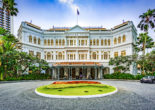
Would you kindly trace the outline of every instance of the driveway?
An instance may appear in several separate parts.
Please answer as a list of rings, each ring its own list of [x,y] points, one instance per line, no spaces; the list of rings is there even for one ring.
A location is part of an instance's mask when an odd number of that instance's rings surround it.
[[[138,82],[134,81],[116,81],[104,80],[100,82],[114,86],[118,88],[118,92],[117,93],[110,96],[103,97],[99,98],[81,99],[61,99],[47,98],[39,96],[34,93],[35,88],[42,85],[46,85],[52,83],[52,81],[36,81],[18,82],[0,83],[0,110],[155,110],[155,84],[142,84]]]

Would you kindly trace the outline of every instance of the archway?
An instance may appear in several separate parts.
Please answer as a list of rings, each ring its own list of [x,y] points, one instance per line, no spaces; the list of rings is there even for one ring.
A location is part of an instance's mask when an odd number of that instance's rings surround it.
[[[64,69],[65,68],[60,68],[60,72],[59,77],[60,79],[64,79],[65,78]]]
[[[76,79],[76,72],[75,68],[72,68],[72,79]]]
[[[91,68],[91,78],[94,79],[95,79],[95,69],[93,68]]]

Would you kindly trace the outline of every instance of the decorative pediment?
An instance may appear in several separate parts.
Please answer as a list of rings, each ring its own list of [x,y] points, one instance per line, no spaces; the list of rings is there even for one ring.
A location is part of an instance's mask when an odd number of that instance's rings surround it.
[[[67,32],[87,32],[87,31],[78,25],[77,25],[73,27]]]

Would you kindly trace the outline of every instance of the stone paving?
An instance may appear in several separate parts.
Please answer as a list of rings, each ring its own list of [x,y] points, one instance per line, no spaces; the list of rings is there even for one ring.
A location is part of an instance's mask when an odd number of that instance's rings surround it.
[[[22,82],[2,83],[0,81],[0,110],[155,110],[155,84],[142,84],[138,82],[133,81],[115,81],[105,80],[107,81],[102,81],[103,83],[118,87],[118,91],[117,93],[110,96],[103,97],[99,98],[81,99],[61,99],[47,98],[40,96],[36,95],[34,91],[36,87],[52,83],[52,81],[34,81]]]

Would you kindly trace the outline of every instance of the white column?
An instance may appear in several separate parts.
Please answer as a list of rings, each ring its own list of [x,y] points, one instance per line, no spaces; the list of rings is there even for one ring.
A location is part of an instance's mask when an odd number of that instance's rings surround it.
[[[79,60],[78,55],[79,57],[78,53],[78,50],[76,50],[76,60]]]
[[[65,59],[67,62],[67,50],[65,50]]]
[[[98,79],[102,78],[101,77],[101,70],[102,69],[98,68]]]
[[[41,59],[44,59],[44,51],[41,51]]]
[[[64,75],[67,79],[68,75],[68,68],[64,68]]]
[[[99,51],[99,60],[101,60],[101,51]]]
[[[89,78],[91,69],[89,66],[87,69],[87,80]]]
[[[56,79],[56,68],[54,68],[53,71],[53,79]]]
[[[56,59],[56,51],[53,51],[53,56],[54,54],[53,58],[55,62]]]
[[[79,68],[77,66],[76,71],[76,76],[79,76]]]
[[[90,51],[88,49],[87,60],[90,60]]]
[[[67,46],[67,38],[65,38],[65,46]]]

